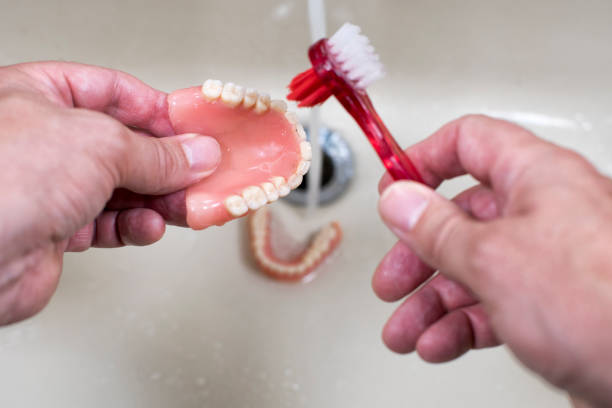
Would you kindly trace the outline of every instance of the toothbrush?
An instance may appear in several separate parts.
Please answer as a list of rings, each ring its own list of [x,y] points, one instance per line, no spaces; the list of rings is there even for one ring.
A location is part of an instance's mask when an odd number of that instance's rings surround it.
[[[384,76],[383,67],[367,37],[362,34],[359,27],[346,22],[330,39],[323,38],[309,48],[309,57],[313,67],[296,76],[289,85],[290,93],[287,98],[299,102],[298,107],[312,107],[322,103],[333,94],[359,125],[376,151],[393,180],[412,180],[424,183],[416,168],[394,139],[375,110],[371,101],[365,90],[370,84]]]

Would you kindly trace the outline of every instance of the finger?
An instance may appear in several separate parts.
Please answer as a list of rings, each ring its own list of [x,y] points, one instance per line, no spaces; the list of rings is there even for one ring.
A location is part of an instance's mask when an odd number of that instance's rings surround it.
[[[437,187],[443,180],[469,173],[482,183],[502,192],[506,192],[514,179],[526,168],[532,167],[538,163],[537,157],[559,148],[539,138],[517,125],[501,120],[479,115],[470,115],[451,122],[423,141],[407,149],[406,153],[413,162],[427,184],[432,187]],[[381,192],[389,185],[392,179],[386,174],[378,185]]]
[[[419,291],[417,296],[412,296],[405,300],[393,314],[386,324],[383,330],[383,340],[387,347],[391,350],[398,353],[409,353],[415,350],[418,339],[423,332],[431,325],[442,317],[446,312],[435,291],[431,288],[424,287]]]
[[[51,298],[57,287],[62,269],[62,242],[55,245],[46,245],[23,254],[14,261],[3,265],[3,273],[0,277],[0,326],[17,322],[32,316],[44,308]]]
[[[396,301],[406,296],[428,279],[432,275],[435,270],[421,261],[415,253],[403,242],[399,240],[385,256],[376,269],[372,279],[372,287],[377,296],[382,300],[390,302]]]
[[[382,194],[387,187],[391,185],[394,181],[390,174],[389,173],[385,173],[379,182],[378,186],[378,190],[379,194]]]
[[[482,306],[478,304],[452,311],[430,326],[419,338],[416,345],[416,350],[425,361],[436,363],[449,361],[458,357],[473,348],[477,349],[496,346],[500,344],[495,335]]]
[[[70,107],[78,107],[103,112],[112,116],[124,124],[128,126],[144,129],[157,136],[169,136],[174,134],[168,115],[167,95],[163,92],[154,89],[132,76],[120,71],[82,64],[63,62],[46,62],[40,63],[19,64],[15,67],[31,75],[42,79],[41,83],[50,83],[54,86],[41,89],[51,99]]]
[[[498,202],[498,196],[489,188],[482,185],[476,185],[462,192],[453,198],[452,202],[459,206],[465,212],[478,220],[485,221],[491,220],[499,217],[501,205]]]
[[[486,220],[494,218],[499,214],[498,208],[499,206],[498,199],[493,191],[489,188],[481,184],[479,184],[464,191],[455,197],[453,201],[463,209],[477,219]],[[379,184],[379,193],[382,194],[386,188],[390,186],[393,182],[391,176],[387,173],[382,178]]]
[[[443,308],[447,311],[452,311],[462,307],[464,307],[478,303],[478,299],[467,289],[459,283],[450,279],[440,273],[425,285],[434,290],[438,296]]]
[[[117,229],[121,242],[126,245],[139,246],[143,246],[152,244],[160,240],[163,236],[165,232],[165,223],[163,217],[155,211],[148,209],[133,209],[119,212],[117,219]]]
[[[153,196],[137,194],[125,189],[117,189],[109,201],[106,206],[106,210],[122,210],[138,208],[148,208],[161,215],[167,224],[181,226],[187,226],[186,219],[186,192],[183,190],[163,196]]]
[[[93,238],[95,233],[95,221],[88,224],[75,233],[68,241],[65,252],[81,252],[86,250],[91,247]]]
[[[91,247],[110,248],[120,247],[126,245],[134,245],[139,246],[151,244],[160,240],[165,231],[165,222],[161,215],[150,209],[137,208],[121,211],[106,211],[99,215],[95,221],[82,228],[70,238],[66,247],[65,252],[79,252],[87,250]]]
[[[140,194],[160,195],[178,191],[213,173],[221,159],[221,151],[218,143],[213,137],[201,136],[192,134],[162,138],[152,138],[136,134],[126,129],[127,134],[124,138],[125,142],[119,151],[109,149],[109,155],[115,155],[108,158],[107,162],[114,163],[119,178],[117,187],[122,187]]]
[[[120,237],[117,226],[117,218],[120,212],[118,211],[104,211],[95,219],[95,230],[92,238],[91,247],[108,248],[115,248],[125,246]]]
[[[477,303],[476,299],[460,285],[442,276],[438,275],[403,302],[393,314],[383,329],[383,338],[388,347],[392,350],[401,353],[413,352],[419,338],[427,329],[450,311]]]
[[[418,257],[433,268],[444,271],[444,273],[475,290],[483,284],[484,278],[473,262],[477,245],[484,236],[484,231],[488,224],[482,224],[470,217],[455,204],[443,198],[427,187],[414,182],[396,182],[385,190],[379,202],[379,211],[383,220],[396,235],[414,251]]]
[[[384,301],[396,301],[409,294],[431,276],[435,270],[421,261],[413,251],[404,243],[400,241],[387,253],[375,271],[372,281],[373,291]],[[498,216],[498,208],[495,195],[491,190],[481,185],[477,185],[459,194],[453,200],[461,209],[479,219],[485,220],[492,219]]]
[[[158,241],[163,235],[165,231],[165,224],[163,218],[151,209],[133,209],[122,211],[105,211],[95,220],[95,233],[91,241],[91,247],[108,248],[120,247],[126,245],[135,245],[137,246],[148,245]]]

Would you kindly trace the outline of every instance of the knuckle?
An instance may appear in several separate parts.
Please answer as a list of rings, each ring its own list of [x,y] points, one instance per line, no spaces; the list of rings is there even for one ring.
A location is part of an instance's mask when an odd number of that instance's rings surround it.
[[[577,152],[548,143],[544,143],[538,148],[525,149],[519,157],[515,159],[517,163],[515,167],[521,170],[516,178],[516,184],[539,185],[546,182],[549,186],[556,183],[561,180],[565,182],[575,178],[576,175],[589,176],[598,174],[596,168],[587,160]]]
[[[561,162],[567,163],[567,165],[580,169],[590,171],[594,170],[595,168],[587,159],[577,152],[566,148],[559,148],[558,159]]]
[[[466,137],[471,138],[479,135],[483,133],[483,128],[487,128],[496,123],[503,122],[497,119],[487,116],[480,114],[468,114],[458,119],[457,124],[457,130],[458,134]]]
[[[159,171],[159,175],[166,180],[167,180],[173,177],[177,174],[181,174],[188,167],[186,158],[179,145],[177,144],[173,144],[168,141],[157,139],[152,140],[154,155]]]
[[[465,130],[469,130],[482,125],[486,121],[491,120],[491,118],[487,116],[480,114],[468,114],[459,118],[458,122]]]
[[[490,133],[504,134],[504,137],[511,135],[516,138],[527,139],[535,139],[536,137],[532,132],[514,122],[507,120],[481,114],[468,114],[458,119],[457,124],[461,131],[460,133],[467,136],[472,135],[486,135]]]
[[[176,164],[171,153],[169,153],[168,149],[165,143],[153,143],[153,159],[157,165],[159,174],[163,179],[167,179],[170,175],[176,171]]]

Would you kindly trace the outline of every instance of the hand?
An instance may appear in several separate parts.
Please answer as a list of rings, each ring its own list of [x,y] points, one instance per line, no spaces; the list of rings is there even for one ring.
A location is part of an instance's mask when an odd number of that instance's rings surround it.
[[[462,193],[450,202],[425,186],[410,182],[397,182],[385,189],[379,204],[380,215],[401,241],[383,258],[373,278],[373,289],[383,299],[392,302],[408,296],[384,327],[383,338],[390,349],[404,354],[415,350],[427,361],[440,362],[456,358],[471,348],[480,348],[505,343],[525,365],[553,383],[590,403],[608,406],[612,403],[612,285],[612,182],[579,155],[539,139],[526,130],[507,122],[479,116],[468,116],[448,124],[433,135],[407,151],[428,184],[435,188],[443,181],[469,172],[480,184]],[[416,291],[411,293],[436,272],[440,273]],[[381,190],[391,183],[387,175],[381,183]]]
[[[3,196],[0,218],[0,325],[18,321],[34,314],[48,302],[58,282],[64,251],[81,251],[91,246],[116,247],[126,244],[145,245],[159,240],[165,231],[165,222],[185,225],[185,202],[183,188],[212,173],[220,159],[220,147],[213,138],[194,135],[171,136],[173,131],[168,119],[166,95],[121,72],[84,65],[64,63],[34,63],[0,68],[0,180]]]

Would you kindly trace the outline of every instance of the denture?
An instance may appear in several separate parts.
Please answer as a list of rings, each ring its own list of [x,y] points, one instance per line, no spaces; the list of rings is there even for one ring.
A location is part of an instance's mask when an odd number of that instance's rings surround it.
[[[222,157],[218,169],[210,176],[186,190],[187,224],[194,229],[203,229],[213,225],[222,225],[231,220],[245,215],[285,196],[300,185],[310,166],[311,150],[304,131],[295,114],[287,111],[287,105],[282,100],[271,100],[268,95],[230,83],[225,84],[216,80],[207,80],[202,86],[183,89],[172,92],[168,97],[170,122],[177,134],[196,133],[214,137],[221,146]]]
[[[276,279],[294,281],[301,280],[315,270],[338,246],[342,237],[342,231],[340,225],[336,222],[332,222],[319,230],[313,237],[308,246],[292,259],[283,259],[276,255],[272,243],[272,225],[271,214],[268,208],[264,207],[252,214],[249,218],[248,226],[251,249],[255,260],[261,270],[266,274]]]

